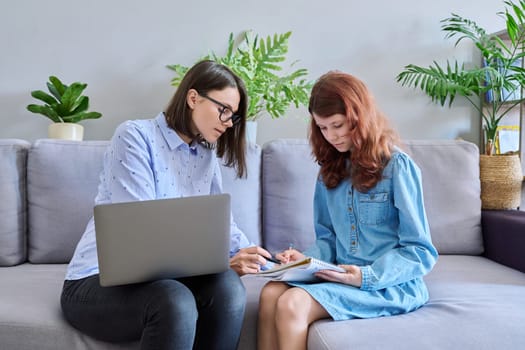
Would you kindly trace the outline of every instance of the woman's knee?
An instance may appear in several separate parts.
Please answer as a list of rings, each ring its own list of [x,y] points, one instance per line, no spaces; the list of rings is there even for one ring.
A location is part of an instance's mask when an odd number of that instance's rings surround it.
[[[243,309],[246,302],[246,290],[240,278],[236,272],[231,269],[215,276],[213,285],[212,283],[209,288],[214,291],[214,297],[221,300],[225,305],[229,305],[230,308]]]
[[[198,315],[195,298],[191,291],[183,284],[175,280],[168,279],[151,282],[148,288],[148,302],[146,306],[149,316],[159,316],[164,319],[180,320],[184,319],[188,322],[196,322]]]
[[[229,287],[233,286],[235,290],[234,292],[239,292],[243,294],[245,293],[244,286],[238,274],[232,269],[228,269],[226,272],[210,275],[214,277],[209,278],[209,282],[211,286],[217,290],[223,290],[230,291]]]

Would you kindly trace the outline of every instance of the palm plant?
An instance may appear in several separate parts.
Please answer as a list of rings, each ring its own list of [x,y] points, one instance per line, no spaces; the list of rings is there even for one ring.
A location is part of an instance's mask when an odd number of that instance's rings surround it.
[[[266,111],[273,119],[284,115],[291,104],[294,104],[296,108],[302,105],[307,105],[312,83],[304,79],[308,73],[306,69],[295,69],[291,73],[283,75],[277,74],[284,69],[280,63],[285,61],[288,50],[288,42],[291,32],[269,36],[265,39],[255,35],[250,31],[246,31],[241,45],[236,46],[232,32],[229,36],[226,56],[219,56],[213,52],[201,59],[210,59],[225,65],[240,77],[245,83],[249,99],[247,120],[256,120]],[[178,86],[189,67],[178,64],[166,66],[175,71],[176,75],[170,83],[174,86]],[[297,61],[291,63],[292,67]]]
[[[448,100],[448,106],[451,106],[457,95],[465,97],[480,114],[483,120],[483,127],[486,145],[485,154],[492,154],[493,147],[497,134],[497,128],[502,118],[517,105],[525,100],[522,93],[522,87],[525,83],[525,71],[522,65],[525,41],[525,1],[521,0],[518,2],[504,1],[506,11],[496,13],[506,21],[505,41],[500,35],[489,34],[473,21],[454,14],[442,21],[442,30],[447,33],[445,39],[457,37],[456,46],[464,39],[471,40],[480,51],[483,61],[481,65],[467,68],[456,61],[452,62],[448,61],[444,68],[435,61],[428,68],[410,64],[397,76],[397,81],[404,86],[420,87],[435,102],[443,106]],[[479,100],[485,93],[492,96],[490,103],[484,106]]]
[[[31,112],[44,115],[56,123],[77,123],[85,119],[95,119],[99,118],[103,115],[98,112],[88,112],[89,102],[89,97],[81,95],[84,90],[87,86],[85,83],[75,82],[69,85],[65,85],[56,76],[50,76],[47,85],[50,94],[40,90],[31,91],[31,96],[45,103],[42,105],[30,104],[26,107]]]

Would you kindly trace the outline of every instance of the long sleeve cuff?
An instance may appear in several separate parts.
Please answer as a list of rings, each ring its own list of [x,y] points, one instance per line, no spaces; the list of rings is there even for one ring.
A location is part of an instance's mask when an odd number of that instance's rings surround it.
[[[362,281],[360,289],[367,291],[369,291],[374,290],[377,280],[377,279],[370,265],[366,265],[368,266],[361,266]]]

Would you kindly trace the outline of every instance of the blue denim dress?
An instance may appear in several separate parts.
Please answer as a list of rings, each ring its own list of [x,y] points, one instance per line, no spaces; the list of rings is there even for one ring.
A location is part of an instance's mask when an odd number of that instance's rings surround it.
[[[396,150],[383,172],[383,179],[372,189],[365,193],[357,192],[350,181],[343,181],[335,189],[327,189],[321,180],[317,181],[314,198],[314,222],[317,242],[303,254],[338,264],[353,264],[361,267],[363,285],[359,288],[339,283],[325,282],[311,284],[301,283],[289,283],[305,290],[322,305],[334,320],[342,320],[356,318],[368,318],[406,313],[419,308],[428,300],[428,292],[422,277],[430,271],[436,262],[438,254],[431,241],[428,222],[425,212],[420,170],[408,155]]]

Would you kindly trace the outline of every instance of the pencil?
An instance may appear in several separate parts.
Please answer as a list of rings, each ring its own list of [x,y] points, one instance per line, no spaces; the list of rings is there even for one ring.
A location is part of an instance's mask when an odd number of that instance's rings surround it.
[[[276,258],[272,256],[272,257],[269,258],[265,257],[266,260],[274,263],[281,264],[281,261],[277,260]]]

